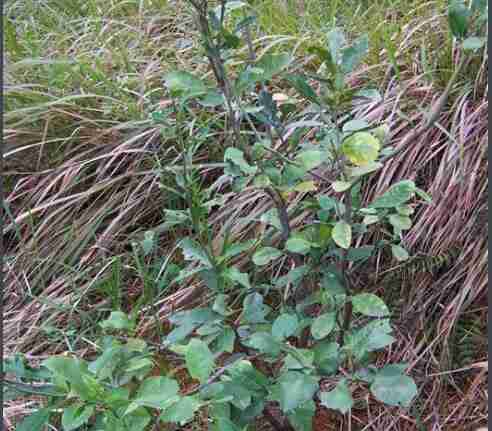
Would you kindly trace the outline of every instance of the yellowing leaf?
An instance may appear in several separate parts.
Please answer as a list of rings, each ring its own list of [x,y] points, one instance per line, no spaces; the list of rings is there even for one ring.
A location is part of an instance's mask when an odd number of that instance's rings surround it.
[[[336,181],[332,183],[332,187],[335,192],[342,192],[348,190],[351,186],[352,185],[350,182],[340,181]]]
[[[352,231],[351,226],[347,223],[342,220],[337,222],[333,228],[332,233],[332,237],[335,243],[340,247],[346,249],[350,247],[352,236]]]
[[[317,188],[314,181],[305,181],[295,186],[293,190],[299,192],[304,192],[315,191],[318,189]]]
[[[352,163],[358,166],[363,166],[371,162],[375,161],[378,156],[380,148],[380,142],[373,136],[369,133],[365,132],[357,132],[345,140],[342,146],[342,151]]]

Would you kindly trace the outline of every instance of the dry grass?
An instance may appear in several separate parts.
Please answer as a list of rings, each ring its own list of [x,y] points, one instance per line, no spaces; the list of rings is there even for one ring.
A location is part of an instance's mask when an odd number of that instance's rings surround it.
[[[175,67],[205,71],[192,48],[185,46],[192,38],[189,17],[180,3],[167,9],[162,2],[140,2],[141,8],[113,9],[105,2],[88,2],[92,12],[63,12],[68,19],[55,19],[56,11],[42,14],[37,35],[22,17],[57,3],[17,1],[8,4],[9,16],[16,15],[20,33],[32,34],[23,47],[7,44],[4,174],[9,182],[4,199],[5,288],[3,343],[6,355],[22,351],[34,360],[45,354],[73,350],[83,353],[95,329],[93,324],[111,308],[110,299],[98,289],[109,275],[116,256],[124,257],[125,281],[118,286],[124,296],[142,288],[141,275],[134,267],[127,245],[146,229],[159,229],[163,222],[162,209],[176,205],[173,193],[158,186],[163,180],[172,189],[168,174],[180,157],[172,141],[165,140],[147,116],[165,96],[158,80],[165,71]],[[421,391],[419,400],[410,412],[382,406],[370,401],[347,418],[320,409],[316,421],[316,430],[433,430],[473,429],[487,423],[487,355],[481,350],[467,363],[454,368],[452,356],[458,348],[454,334],[460,318],[468,313],[479,313],[485,322],[489,314],[485,299],[488,280],[487,175],[488,102],[486,97],[488,54],[468,65],[437,125],[396,157],[378,176],[364,186],[366,200],[383,192],[392,182],[409,177],[433,196],[432,204],[419,210],[414,226],[404,239],[415,256],[440,256],[458,248],[446,271],[435,274],[421,270],[415,277],[394,279],[391,288],[403,298],[397,322],[398,341],[379,361],[407,361]],[[449,55],[440,55],[433,66],[425,68],[418,55],[422,31],[438,41],[446,38],[442,15],[422,19],[416,7],[407,13],[396,45],[399,74],[394,73],[394,63],[383,44],[371,56],[371,62],[352,77],[354,86],[370,81],[379,86],[384,100],[354,108],[357,118],[388,122],[392,130],[391,143],[396,149],[415,125],[425,120],[424,109],[440,96],[442,85],[457,57],[450,44]],[[261,226],[255,219],[272,207],[268,199],[257,191],[245,190],[238,196],[224,189],[226,202],[210,218],[219,239],[227,221],[232,221],[235,238],[251,237]],[[205,300],[200,283],[186,283],[155,299],[162,319],[179,306]],[[217,170],[206,146],[195,155],[202,175],[214,180]],[[180,232],[160,231],[158,256],[170,255]],[[5,422],[32,409],[32,401],[6,404]],[[375,290],[393,264],[383,256],[374,261]],[[68,57],[101,73],[92,76],[55,62]],[[155,322],[143,312],[139,332],[150,335]],[[75,336],[50,336],[48,327],[77,331]],[[256,43],[266,49],[281,38],[263,39]],[[303,40],[295,34],[284,39],[286,44]],[[292,211],[303,197],[299,195],[289,203]],[[187,43],[181,50],[175,50],[177,38]],[[319,190],[329,194],[329,184],[318,184]],[[39,35],[48,28],[52,29],[44,39]],[[64,80],[68,69],[74,81]],[[301,213],[294,222],[303,223]],[[402,110],[412,121],[401,117]],[[52,36],[62,31],[64,38]],[[360,392],[360,400],[370,395]],[[165,170],[158,169],[157,158]]]

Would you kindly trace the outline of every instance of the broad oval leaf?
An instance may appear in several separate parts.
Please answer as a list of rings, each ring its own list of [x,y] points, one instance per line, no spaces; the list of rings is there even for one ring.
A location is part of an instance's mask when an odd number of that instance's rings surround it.
[[[315,168],[324,162],[326,158],[324,152],[317,150],[306,150],[298,154],[295,160],[298,163],[307,171],[311,170]]]
[[[272,247],[264,247],[254,253],[252,260],[258,266],[262,266],[266,265],[272,261],[276,259],[282,255],[281,251]]]
[[[275,357],[279,355],[280,351],[280,345],[276,338],[275,338],[270,334],[266,332],[256,332],[244,342],[244,344],[265,354]]]
[[[357,132],[345,139],[342,145],[342,151],[352,163],[358,166],[363,166],[375,161],[378,156],[380,148],[380,142],[374,136],[367,132]]]
[[[164,422],[168,422],[177,423],[182,426],[193,419],[195,413],[202,405],[198,398],[193,396],[184,396],[175,403],[165,410],[161,415],[159,419]]]
[[[352,297],[353,310],[367,316],[376,317],[382,317],[390,315],[389,310],[384,301],[377,296],[371,293],[361,293]]]
[[[191,377],[199,380],[202,384],[206,382],[214,369],[215,363],[212,353],[206,344],[201,340],[194,338],[190,342],[186,351],[185,358],[186,365]]]
[[[15,429],[18,431],[43,431],[46,425],[49,421],[50,415],[50,409],[40,409],[32,414],[24,418],[21,422],[17,424]]]
[[[279,402],[281,410],[286,413],[291,411],[312,399],[318,387],[318,379],[313,376],[310,376],[298,371],[289,371],[282,374],[278,380],[276,385],[272,388],[271,394],[271,398]]]
[[[88,421],[94,412],[95,408],[94,406],[87,406],[81,403],[76,403],[64,408],[62,418],[62,426],[65,431],[70,431],[79,428]]]
[[[272,328],[272,335],[277,339],[282,340],[291,336],[296,332],[298,327],[299,323],[297,316],[293,314],[284,313],[278,317],[274,322]]]
[[[348,190],[352,185],[352,183],[343,181],[336,181],[332,183],[332,187],[335,192],[342,192]]]
[[[412,224],[412,223],[411,219],[407,216],[402,215],[398,214],[390,214],[388,218],[391,225],[398,229],[403,230],[407,230],[411,228]]]
[[[342,248],[347,249],[350,247],[352,239],[352,229],[350,225],[343,220],[339,220],[334,226],[332,232],[332,238],[337,245]]]
[[[313,337],[318,340],[322,339],[331,333],[335,327],[336,319],[336,315],[334,312],[330,312],[321,315],[316,318],[312,324],[311,329],[311,333]]]
[[[416,189],[414,182],[410,180],[401,181],[394,185],[381,196],[375,199],[373,203],[369,206],[375,208],[389,208],[398,207],[405,203],[414,196]]]
[[[378,373],[370,387],[371,392],[379,401],[392,406],[399,406],[408,407],[411,403],[413,399],[417,394],[418,390],[416,385],[412,378],[403,374],[387,375]]]
[[[293,253],[305,254],[308,253],[312,246],[312,243],[308,241],[303,238],[297,237],[293,237],[288,239],[285,246],[287,250]]]
[[[185,71],[174,71],[167,74],[164,79],[166,87],[173,93],[188,95],[198,95],[206,93],[207,89],[205,85],[201,80],[190,73]]]
[[[401,261],[399,262],[404,261],[409,259],[409,255],[407,251],[402,247],[399,245],[392,245],[391,247],[392,253],[396,260]]]
[[[149,377],[144,380],[137,393],[136,397],[133,401],[131,406],[127,409],[126,414],[130,413],[137,409],[138,407],[143,406],[160,409],[169,405],[177,399],[179,388],[179,386],[176,380],[165,377],[160,376],[156,377]]]
[[[354,403],[351,393],[348,386],[345,381],[346,380],[341,380],[333,390],[329,392],[321,392],[319,396],[322,405],[327,408],[332,409],[339,410],[343,414],[344,414],[351,409]]]

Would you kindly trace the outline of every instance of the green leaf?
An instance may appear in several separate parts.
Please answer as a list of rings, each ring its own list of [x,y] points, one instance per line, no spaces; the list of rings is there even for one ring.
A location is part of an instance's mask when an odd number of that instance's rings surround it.
[[[135,431],[144,431],[152,418],[148,412],[144,407],[140,407],[128,415],[124,417],[123,421],[124,423],[124,429]]]
[[[215,362],[212,354],[209,348],[204,342],[198,339],[192,339],[189,343],[185,356],[185,360],[188,371],[191,377],[199,380],[201,384],[205,383],[211,374],[215,366]]]
[[[464,0],[451,0],[448,10],[448,20],[451,32],[452,32],[453,36],[459,39],[463,38],[466,34],[468,29],[468,23],[470,15],[470,11],[466,6]]]
[[[66,357],[54,356],[45,360],[42,365],[50,370],[57,378],[61,378],[71,384],[71,389],[77,392],[82,397],[87,400],[93,397],[94,393],[83,378],[83,376],[87,376],[88,372],[88,364],[84,361],[78,358],[72,358]]]
[[[304,76],[298,75],[292,75],[287,77],[287,81],[303,96],[311,102],[319,105],[320,103],[319,99],[316,93],[308,83]]]
[[[225,327],[219,335],[214,342],[214,351],[217,353],[221,353],[225,352],[232,353],[234,350],[234,345],[236,337],[234,330],[229,327]]]
[[[346,45],[346,39],[342,31],[336,28],[327,33],[327,39],[328,47],[333,63],[338,64],[341,57],[341,52],[342,48]]]
[[[336,315],[333,311],[328,313],[325,313],[317,317],[314,321],[311,327],[311,333],[313,337],[318,340],[324,338],[332,332],[335,327],[336,321]]]
[[[160,376],[156,377],[149,377],[143,381],[136,395],[136,397],[125,413],[125,415],[130,414],[140,407],[145,406],[157,409],[164,409],[179,399],[179,386],[176,380]]]
[[[183,71],[175,71],[167,74],[164,79],[165,85],[171,92],[179,95],[194,96],[203,94],[207,92],[207,89],[205,85],[201,80],[190,73]]]
[[[120,330],[129,330],[129,331],[134,329],[134,325],[132,321],[131,321],[126,314],[120,311],[115,311],[110,314],[109,318],[104,321],[100,323],[100,326],[105,329]]]
[[[314,356],[314,352],[310,349],[302,349],[293,347],[289,347],[284,350],[290,352],[284,359],[284,363],[282,367],[281,372],[285,372],[291,370],[302,370],[306,368],[313,368]]]
[[[229,314],[226,303],[227,301],[227,295],[223,294],[218,294],[216,298],[212,307],[213,311],[221,315],[222,316],[226,316]]]
[[[344,414],[351,409],[354,403],[351,393],[349,389],[345,380],[341,380],[333,390],[329,392],[321,392],[319,396],[322,405],[327,408],[332,409],[339,410],[343,414]]]
[[[197,397],[191,396],[184,396],[178,401],[174,404],[166,409],[161,415],[159,419],[164,422],[178,423],[182,426],[193,419],[196,411],[200,408],[202,404]]]
[[[262,69],[263,72],[260,74],[261,80],[266,81],[271,80],[272,77],[282,71],[286,67],[290,64],[291,60],[291,55],[284,53],[280,54],[266,54],[262,56],[260,60],[256,64],[256,68]]]
[[[214,107],[222,105],[224,102],[224,96],[219,92],[215,90],[211,90],[213,91],[206,92],[208,93],[202,98],[198,101],[199,104],[206,107]]]
[[[412,221],[411,220],[408,216],[404,216],[399,214],[390,214],[388,218],[391,225],[400,230],[406,230],[410,229],[412,225]]]
[[[297,155],[295,161],[299,164],[307,171],[311,170],[315,168],[321,164],[326,160],[325,154],[321,151],[317,150],[306,150]]]
[[[246,296],[243,302],[243,321],[250,323],[262,323],[265,321],[265,317],[270,311],[269,307],[263,303],[263,298],[261,294],[256,292]]]
[[[355,312],[358,312],[364,315],[374,317],[382,317],[390,315],[389,310],[385,303],[377,296],[373,294],[369,293],[362,293],[354,296],[352,299],[353,308]]]
[[[90,418],[94,412],[95,408],[94,406],[87,406],[81,403],[76,403],[64,408],[62,418],[61,420],[63,429],[66,431],[70,431],[78,428],[87,423]]]
[[[348,251],[347,256],[347,260],[352,261],[356,261],[365,260],[369,258],[372,254],[374,250],[374,246],[361,246],[363,247],[354,248],[350,248]]]
[[[144,256],[148,256],[149,254],[152,250],[154,246],[154,244],[155,232],[151,231],[146,231],[144,234],[144,240],[140,242],[142,248],[144,252]]]
[[[205,250],[195,241],[189,238],[186,238],[181,241],[180,246],[182,249],[185,260],[192,261],[198,261],[204,265],[208,268],[214,268]]]
[[[389,208],[398,207],[405,203],[414,196],[416,189],[414,182],[410,180],[405,180],[399,182],[393,186],[381,196],[375,199],[375,201],[369,206],[375,208]]]
[[[487,40],[483,37],[467,37],[463,42],[463,49],[466,50],[476,51],[480,49],[485,45],[486,41]]]
[[[335,243],[340,247],[346,249],[350,247],[352,239],[352,229],[350,225],[343,220],[339,220],[334,226],[332,232],[332,237]]]
[[[379,221],[379,216],[375,215],[368,215],[364,217],[362,223],[366,225],[368,225],[376,223]]]
[[[252,258],[254,264],[258,266],[263,266],[278,258],[282,255],[281,251],[272,247],[264,247],[255,252]]]
[[[225,152],[224,157],[224,161],[225,163],[229,161],[235,165],[239,167],[242,172],[247,175],[253,175],[257,172],[257,167],[249,165],[245,159],[243,151],[232,147],[228,147]]]
[[[291,336],[296,332],[298,327],[299,323],[297,316],[293,314],[285,313],[277,317],[273,324],[272,329],[272,334],[277,340],[282,340]]]
[[[256,332],[249,337],[244,343],[247,346],[257,350],[262,353],[270,356],[275,357],[279,355],[280,351],[280,345],[276,338],[275,338],[270,334],[266,332]]]
[[[312,376],[306,375],[301,372],[293,371],[288,371],[280,376],[276,384],[272,389],[271,394],[271,398],[279,402],[281,410],[286,413],[288,413],[312,399],[318,387],[318,379]]]
[[[335,192],[343,192],[349,189],[352,185],[352,183],[350,182],[340,181],[336,181],[332,183],[332,187]]]
[[[360,349],[365,350],[369,352],[381,349],[393,343],[396,340],[391,335],[392,329],[389,322],[389,319],[378,319],[370,322],[366,325],[355,332],[355,342],[360,344]]]
[[[403,374],[395,373],[384,373],[382,369],[376,376],[370,388],[373,395],[380,401],[392,406],[399,406],[408,407],[418,392],[417,387],[413,379]]]
[[[383,164],[379,162],[370,162],[363,166],[351,167],[347,168],[347,174],[351,177],[359,177],[375,171],[381,169],[383,166]]]
[[[329,375],[335,373],[338,369],[340,358],[339,345],[335,342],[325,342],[327,341],[316,344],[314,348],[314,362],[316,366],[321,372]]]
[[[287,415],[289,421],[296,431],[313,431],[313,420],[316,409],[316,406],[313,400],[310,400],[295,409]]]
[[[367,35],[363,35],[356,40],[352,45],[343,49],[341,67],[344,73],[350,73],[359,65],[362,60],[367,54],[369,47],[369,40]]]
[[[225,270],[223,274],[228,279],[234,283],[236,283],[246,288],[247,289],[251,289],[251,285],[249,279],[249,274],[240,272],[238,268],[236,267],[230,267]]]
[[[396,260],[400,262],[404,261],[409,259],[409,255],[407,251],[402,247],[399,245],[391,245],[391,247],[392,253]]]
[[[287,250],[293,253],[303,254],[304,255],[308,253],[312,246],[312,243],[300,237],[292,237],[287,240],[287,241],[285,246]]]
[[[471,13],[475,13],[477,12],[481,13],[485,13],[488,7],[488,0],[472,0],[470,8]]]
[[[16,431],[43,431],[48,423],[51,414],[50,409],[40,409],[28,416],[23,419],[22,422],[16,425]]]
[[[363,166],[375,161],[378,156],[380,148],[380,142],[368,132],[357,132],[345,139],[342,145],[342,151],[352,163],[358,166]]]

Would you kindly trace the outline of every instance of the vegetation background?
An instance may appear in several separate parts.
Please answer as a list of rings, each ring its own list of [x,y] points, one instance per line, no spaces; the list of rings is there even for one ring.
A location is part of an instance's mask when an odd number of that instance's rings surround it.
[[[3,153],[4,289],[3,344],[5,357],[21,351],[34,365],[52,353],[71,352],[90,356],[97,325],[115,306],[130,311],[147,284],[153,282],[181,232],[165,229],[164,209],[178,206],[166,188],[173,188],[171,177],[162,174],[180,159],[175,143],[163,136],[149,114],[169,102],[161,79],[166,72],[180,68],[201,75],[211,74],[199,51],[190,9],[183,0],[11,0],[4,3],[4,138]],[[383,169],[363,190],[367,200],[401,179],[410,179],[434,197],[431,205],[420,209],[404,240],[414,258],[397,266],[390,256],[379,255],[361,276],[372,291],[383,297],[395,314],[398,341],[377,361],[407,361],[418,382],[420,393],[409,418],[399,411],[375,403],[352,419],[355,429],[392,430],[459,430],[487,424],[487,363],[486,342],[488,263],[487,147],[488,129],[488,54],[485,48],[467,62],[436,125]],[[425,109],[440,96],[460,57],[446,21],[447,1],[399,0],[356,1],[328,0],[251,0],[257,11],[259,27],[253,42],[256,50],[291,49],[299,66],[314,70],[319,66],[304,48],[304,41],[321,40],[334,21],[352,36],[368,33],[370,54],[351,78],[351,85],[378,88],[383,98],[358,108],[357,117],[372,122],[385,120],[396,132],[391,143],[396,149],[410,131],[426,120]],[[211,219],[219,239],[224,221],[265,212],[272,204],[256,193],[244,193],[215,210]],[[160,281],[159,315],[164,324],[170,311],[190,302],[194,284],[176,285],[169,279]],[[204,178],[215,178],[214,164],[224,158],[216,137],[204,141],[198,156]],[[17,419],[36,408],[36,398],[5,402],[4,425],[13,430]],[[346,419],[337,413],[319,410],[315,430],[348,429]],[[156,253],[137,257],[133,244],[142,240],[146,231],[156,231]],[[156,326],[153,314],[142,311],[138,321],[138,334],[151,338]],[[273,93],[284,94],[281,81],[270,84]],[[239,237],[244,227],[238,223],[233,232]],[[190,427],[204,430],[198,418]]]

